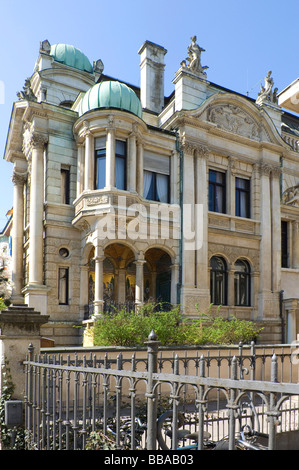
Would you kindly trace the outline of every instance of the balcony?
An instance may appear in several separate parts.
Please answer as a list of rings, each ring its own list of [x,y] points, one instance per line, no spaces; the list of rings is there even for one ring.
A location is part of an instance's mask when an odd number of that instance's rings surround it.
[[[115,224],[115,228],[119,230],[124,223],[127,224],[137,218],[141,227],[138,233],[157,238],[168,238],[178,239],[180,235],[180,207],[176,204],[161,203],[147,200],[141,197],[136,193],[120,190],[116,190],[108,191],[104,189],[102,190],[96,190],[84,191],[74,202],[75,216],[72,222],[75,227],[80,229],[87,223],[91,226],[102,216],[110,214]]]

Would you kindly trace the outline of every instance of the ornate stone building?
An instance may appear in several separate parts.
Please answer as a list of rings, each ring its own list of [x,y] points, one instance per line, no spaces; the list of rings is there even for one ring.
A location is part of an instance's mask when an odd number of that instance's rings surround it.
[[[264,325],[263,342],[294,341],[298,330],[299,234],[299,208],[297,195],[299,186],[298,143],[299,126],[296,82],[278,95],[269,71],[256,101],[208,81],[207,66],[200,65],[202,50],[192,36],[187,59],[183,60],[173,78],[174,90],[170,96],[164,97],[164,57],[167,52],[163,47],[146,41],[139,51],[141,84],[138,88],[104,74],[102,60],[92,62],[80,51],[70,45],[42,43],[32,76],[28,78],[13,107],[4,158],[13,164],[14,199],[12,244],[13,256],[14,303],[24,303],[51,317],[43,329],[44,335],[54,339],[56,345],[79,344],[80,336],[75,326],[120,304],[135,308],[151,299],[181,305],[185,314],[192,317],[214,305],[221,305],[221,314],[260,322]]]

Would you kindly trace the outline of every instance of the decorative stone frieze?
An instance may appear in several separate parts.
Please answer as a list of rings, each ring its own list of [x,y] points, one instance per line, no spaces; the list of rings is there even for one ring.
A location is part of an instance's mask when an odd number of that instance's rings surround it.
[[[282,203],[288,205],[299,207],[299,184],[296,185],[289,188],[285,191],[284,192],[282,196]]]
[[[211,106],[208,110],[207,116],[207,120],[215,124],[220,128],[234,133],[239,135],[245,137],[258,141],[260,140],[260,131],[258,123],[246,112],[238,106],[230,104],[222,104],[220,105]]]

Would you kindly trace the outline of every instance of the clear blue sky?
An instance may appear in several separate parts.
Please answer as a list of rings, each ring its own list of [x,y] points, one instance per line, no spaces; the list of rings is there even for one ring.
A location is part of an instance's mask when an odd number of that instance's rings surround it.
[[[31,76],[39,51],[40,41],[48,39],[51,44],[60,43],[72,44],[82,50],[91,61],[101,59],[105,65],[104,73],[139,86],[139,59],[138,50],[146,39],[166,47],[168,52],[165,58],[165,95],[173,91],[172,81],[181,61],[186,57],[191,35],[196,35],[200,46],[207,50],[202,55],[202,65],[209,66],[207,79],[215,83],[255,98],[268,70],[272,70],[274,85],[280,91],[299,76],[298,63],[298,34],[299,0],[284,2],[273,0],[212,0],[150,0],[115,0],[111,1],[93,0],[82,2],[67,0],[36,1],[0,0],[0,79],[5,88],[5,100],[0,105],[0,231],[7,221],[5,214],[13,205],[13,189],[11,181],[12,165],[2,160],[13,102],[17,99],[16,93],[22,89],[26,77]]]

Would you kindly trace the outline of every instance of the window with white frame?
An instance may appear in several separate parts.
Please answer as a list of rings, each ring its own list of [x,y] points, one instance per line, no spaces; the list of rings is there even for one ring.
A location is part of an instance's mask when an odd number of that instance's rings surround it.
[[[95,138],[95,189],[103,189],[106,185],[106,137]],[[126,175],[127,153],[127,148],[126,141],[116,140],[115,143],[115,188],[126,190]]]
[[[145,151],[144,156],[143,190],[143,194],[144,198],[149,200],[166,203],[169,203],[170,199],[170,158],[168,157]]]

